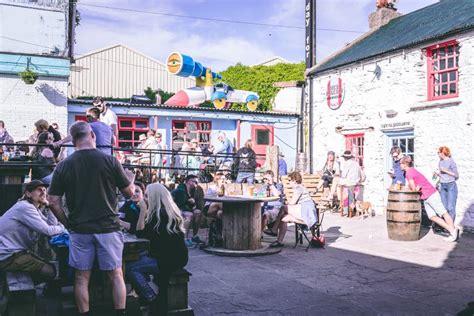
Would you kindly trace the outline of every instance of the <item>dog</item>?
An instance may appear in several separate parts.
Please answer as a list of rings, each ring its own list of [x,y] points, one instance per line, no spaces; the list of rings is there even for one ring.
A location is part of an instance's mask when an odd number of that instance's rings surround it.
[[[373,210],[371,202],[367,201],[357,201],[356,204],[356,216],[364,217],[367,216],[373,216]]]

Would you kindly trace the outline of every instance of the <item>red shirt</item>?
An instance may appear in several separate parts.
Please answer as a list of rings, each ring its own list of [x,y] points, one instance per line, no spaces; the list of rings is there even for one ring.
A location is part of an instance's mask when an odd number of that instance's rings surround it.
[[[405,171],[405,177],[407,181],[413,180],[415,184],[415,186],[417,186],[421,187],[421,200],[425,200],[427,199],[437,191],[435,187],[428,181],[426,177],[416,170],[416,169],[412,167]]]

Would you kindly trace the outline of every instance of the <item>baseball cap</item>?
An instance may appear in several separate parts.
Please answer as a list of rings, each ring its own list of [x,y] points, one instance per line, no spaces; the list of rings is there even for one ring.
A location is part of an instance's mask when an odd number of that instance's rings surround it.
[[[39,180],[32,180],[32,181],[23,185],[23,193],[27,192],[25,191],[31,192],[35,190],[36,188],[41,187],[48,187],[49,185]]]

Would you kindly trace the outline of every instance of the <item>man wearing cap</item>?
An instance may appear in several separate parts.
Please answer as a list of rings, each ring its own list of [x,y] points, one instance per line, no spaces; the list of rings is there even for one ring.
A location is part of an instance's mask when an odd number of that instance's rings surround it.
[[[353,153],[349,150],[345,150],[342,156],[344,161],[340,168],[341,172],[340,185],[343,186],[342,203],[343,201],[343,210],[344,216],[348,216],[349,207],[354,208],[357,191],[357,187],[363,180],[363,173],[361,168],[358,162],[354,158]]]
[[[47,203],[47,198],[46,187],[48,186],[39,180],[34,180],[24,185],[24,194],[20,200],[7,211],[4,215],[0,217],[0,271],[16,271],[29,272],[35,284],[47,281],[53,279],[56,274],[54,266],[48,262],[38,257],[30,251],[37,241],[40,235],[52,236],[62,233],[65,229],[60,225],[44,216],[39,207]]]
[[[114,307],[118,315],[125,314],[125,306],[126,292],[122,269],[123,236],[121,230],[119,218],[116,210],[117,200],[116,187],[128,198],[135,192],[133,182],[128,178],[117,159],[96,149],[95,144],[95,135],[88,123],[84,122],[76,122],[69,128],[76,151],[58,164],[55,170],[49,190],[49,197],[50,207],[55,215],[70,231],[70,240],[69,265],[75,269],[75,299],[80,313],[88,315],[89,311],[89,302],[88,285],[95,257],[97,258],[99,269],[107,272],[112,285]],[[69,213],[66,219],[60,200],[65,193]]]
[[[102,97],[95,97],[93,101],[93,106],[97,107],[99,109],[100,113],[100,121],[103,122],[111,127],[113,132],[113,135],[117,135],[117,129],[118,119],[116,114],[111,110]]]

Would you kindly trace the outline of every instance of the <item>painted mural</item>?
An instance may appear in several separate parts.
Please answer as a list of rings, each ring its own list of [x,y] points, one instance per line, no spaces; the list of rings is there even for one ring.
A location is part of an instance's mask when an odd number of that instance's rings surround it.
[[[202,66],[201,63],[194,61],[192,57],[180,53],[174,52],[168,56],[166,64],[168,72],[171,74],[183,77],[195,76],[196,80],[196,86],[179,91],[165,103],[166,105],[179,106],[188,106],[199,105],[206,101],[211,101],[217,109],[221,109],[225,107],[230,103],[246,103],[247,107],[250,111],[255,111],[257,108],[259,97],[257,93],[251,91],[239,90],[234,89],[230,86],[222,82],[214,83],[214,79],[222,79],[220,74],[212,72],[209,68]]]

